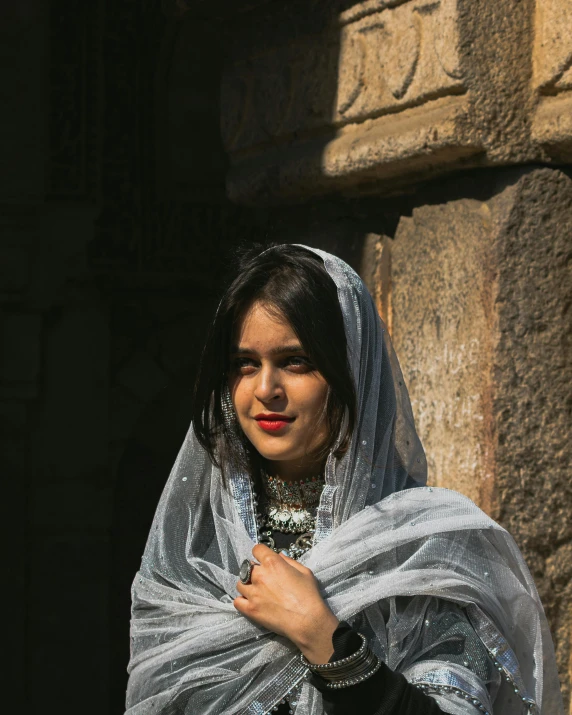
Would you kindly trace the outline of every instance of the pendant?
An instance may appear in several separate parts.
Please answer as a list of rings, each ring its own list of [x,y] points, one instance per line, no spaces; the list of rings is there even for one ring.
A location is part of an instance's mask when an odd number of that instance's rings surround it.
[[[267,546],[277,553],[282,553],[296,560],[312,547],[315,528],[316,518],[313,514],[314,508],[309,509],[307,505],[301,507],[299,502],[291,507],[283,503],[266,504],[265,510],[257,513],[257,520],[258,542]],[[276,548],[276,543],[272,536],[273,530],[283,533],[299,535],[289,547]]]
[[[275,546],[275,542],[273,538],[271,536],[267,535],[261,535],[258,540],[261,544],[265,545],[274,550],[276,550]]]

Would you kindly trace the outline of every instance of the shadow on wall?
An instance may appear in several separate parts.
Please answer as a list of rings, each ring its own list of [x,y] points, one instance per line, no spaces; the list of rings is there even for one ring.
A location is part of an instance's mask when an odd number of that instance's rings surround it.
[[[111,635],[112,713],[123,713],[127,676],[126,669],[129,658],[130,587],[139,565],[156,506],[175,459],[189,426],[192,401],[192,385],[196,364],[190,362],[184,372],[143,409],[141,416],[127,441],[117,470],[111,538],[112,554],[110,617]]]

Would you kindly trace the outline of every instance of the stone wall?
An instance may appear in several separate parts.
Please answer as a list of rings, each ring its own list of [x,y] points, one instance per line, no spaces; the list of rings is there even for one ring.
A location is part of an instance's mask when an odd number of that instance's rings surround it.
[[[419,206],[398,225],[392,252],[393,337],[409,388],[417,424],[427,452],[430,480],[437,485],[462,491],[507,528],[519,544],[530,567],[553,630],[565,694],[568,690],[572,593],[572,486],[570,480],[572,455],[568,445],[572,426],[571,399],[572,363],[570,359],[572,287],[569,270],[572,253],[572,178],[557,170],[537,169],[520,172],[496,184],[489,200],[460,199]]]

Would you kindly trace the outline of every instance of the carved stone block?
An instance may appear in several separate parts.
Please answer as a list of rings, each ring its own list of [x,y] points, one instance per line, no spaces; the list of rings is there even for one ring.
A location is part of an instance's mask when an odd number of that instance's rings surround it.
[[[437,164],[448,164],[481,151],[481,145],[466,131],[468,104],[460,51],[458,0],[364,1],[331,16],[320,33],[303,35],[300,40],[249,48],[227,66],[222,83],[222,136],[233,163],[228,182],[231,197],[239,201],[314,193],[402,174],[404,169],[421,171]]]
[[[333,120],[337,125],[368,119],[398,109],[422,104],[431,99],[465,91],[460,64],[456,0],[426,1],[408,2],[395,6],[389,2],[355,6],[340,16],[338,81]]]
[[[562,161],[570,161],[572,157],[572,9],[569,0],[543,0],[536,3],[535,36],[533,63],[533,83],[538,96],[538,104],[532,124],[532,135],[543,147],[548,155]]]

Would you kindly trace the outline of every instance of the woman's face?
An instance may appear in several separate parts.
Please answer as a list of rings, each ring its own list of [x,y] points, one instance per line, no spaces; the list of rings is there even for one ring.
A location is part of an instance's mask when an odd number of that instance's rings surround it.
[[[323,444],[327,436],[324,408],[329,387],[322,375],[315,369],[291,326],[285,319],[268,312],[260,302],[255,302],[246,312],[238,324],[230,361],[231,367],[229,386],[238,420],[245,434],[262,457],[269,461],[276,475],[286,480],[311,476],[317,465],[313,455]]]

